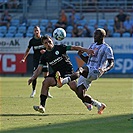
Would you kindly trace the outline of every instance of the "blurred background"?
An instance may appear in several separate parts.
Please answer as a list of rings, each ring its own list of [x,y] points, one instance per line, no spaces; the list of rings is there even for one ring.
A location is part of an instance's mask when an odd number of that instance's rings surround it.
[[[20,59],[22,58],[26,48],[27,48],[29,39],[33,36],[33,29],[35,25],[40,26],[41,32],[42,35],[47,34],[52,35],[53,30],[58,27],[61,27],[65,29],[67,33],[67,37],[61,42],[69,45],[80,45],[86,47],[93,41],[93,33],[95,29],[99,27],[104,28],[107,33],[106,41],[110,44],[114,51],[115,59],[115,65],[114,69],[110,73],[110,75],[123,75],[130,78],[133,74],[133,12],[133,0],[0,0],[0,75],[15,74],[24,75],[32,73],[32,56],[33,52],[32,49],[28,57],[27,62],[23,64],[23,65],[19,63]],[[70,58],[74,64],[74,69],[84,64],[78,57],[76,53],[69,53]],[[62,43],[55,41],[56,45]]]

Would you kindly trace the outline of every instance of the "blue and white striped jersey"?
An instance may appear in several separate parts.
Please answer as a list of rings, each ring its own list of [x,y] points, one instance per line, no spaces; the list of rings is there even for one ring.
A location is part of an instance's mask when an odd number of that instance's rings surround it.
[[[107,64],[107,59],[114,59],[113,51],[111,47],[107,44],[104,42],[103,44],[99,45],[96,44],[98,43],[94,43],[89,46],[89,49],[93,49],[94,51],[94,56],[90,56],[88,60],[87,65],[88,65],[97,69],[100,68],[106,68]]]

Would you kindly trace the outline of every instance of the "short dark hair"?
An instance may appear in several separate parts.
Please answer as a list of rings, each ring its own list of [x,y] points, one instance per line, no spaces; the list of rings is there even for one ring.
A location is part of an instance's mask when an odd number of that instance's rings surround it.
[[[40,27],[36,25],[35,27],[34,25],[34,30],[36,28],[40,28]]]
[[[51,39],[53,38],[47,34],[41,37],[41,42],[44,42],[42,41],[50,38]]]

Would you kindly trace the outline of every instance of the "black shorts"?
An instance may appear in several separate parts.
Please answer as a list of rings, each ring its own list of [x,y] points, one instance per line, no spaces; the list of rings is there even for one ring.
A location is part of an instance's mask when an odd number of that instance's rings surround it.
[[[60,73],[62,78],[64,78],[69,76],[74,73],[74,72],[73,68],[68,68],[65,70],[59,70]],[[53,72],[48,75],[47,77],[55,77],[56,72],[53,71]]]

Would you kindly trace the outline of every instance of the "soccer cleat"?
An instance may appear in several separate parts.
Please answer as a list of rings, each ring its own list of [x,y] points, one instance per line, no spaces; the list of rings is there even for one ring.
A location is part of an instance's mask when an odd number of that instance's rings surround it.
[[[100,107],[98,107],[98,114],[102,114],[104,109],[106,108],[106,105],[103,103],[102,102]]]
[[[47,97],[49,98],[53,98],[53,97],[49,92]]]
[[[55,77],[57,81],[57,87],[59,88],[63,86],[62,81],[62,79],[59,71],[57,71]]]
[[[36,90],[33,90],[30,96],[30,98],[33,98],[35,96],[36,92]]]
[[[44,113],[45,112],[45,108],[44,107],[40,105],[41,106],[33,106],[33,108],[36,112],[37,111],[41,113]]]
[[[85,105],[90,112],[93,108],[93,106],[91,104],[84,102]]]

